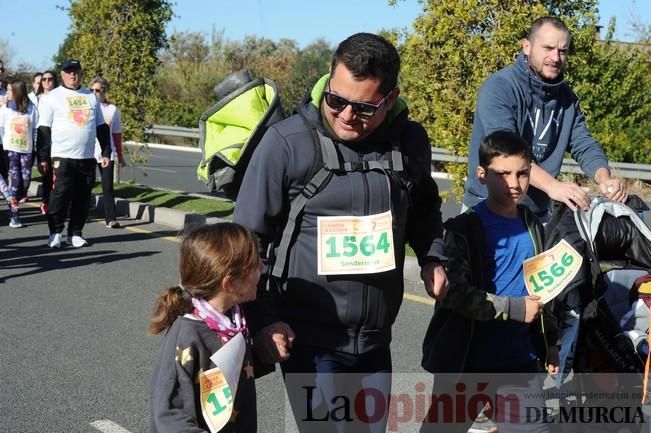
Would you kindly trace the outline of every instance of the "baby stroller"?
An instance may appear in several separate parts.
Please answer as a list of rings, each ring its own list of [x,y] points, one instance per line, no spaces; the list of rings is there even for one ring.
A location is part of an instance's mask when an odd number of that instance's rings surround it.
[[[545,248],[550,248],[562,239],[568,241],[584,258],[582,268],[562,294],[553,301],[552,307],[561,329],[561,371],[555,384],[561,396],[573,396],[559,402],[561,407],[571,405],[587,407],[608,408],[615,404],[631,405],[631,413],[637,413],[641,399],[644,365],[647,355],[648,307],[640,305],[631,289],[639,287],[651,271],[651,232],[638,213],[650,209],[638,197],[632,196],[625,205],[600,197],[592,199],[590,210],[573,213],[566,205],[558,205],[545,228]],[[620,431],[621,426],[606,427],[604,431]],[[596,431],[593,424],[584,426],[586,431]],[[640,425],[632,429],[622,431],[640,431]]]

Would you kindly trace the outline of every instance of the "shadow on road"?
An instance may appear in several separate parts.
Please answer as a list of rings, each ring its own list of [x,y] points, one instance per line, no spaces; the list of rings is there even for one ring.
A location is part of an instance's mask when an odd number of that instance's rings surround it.
[[[133,233],[127,232],[120,234],[113,232],[109,235],[88,238],[89,246],[80,249],[76,249],[69,245],[59,249],[51,249],[46,244],[46,236],[37,236],[4,239],[0,259],[0,267],[3,271],[0,277],[0,283],[4,283],[12,279],[54,270],[84,267],[88,265],[114,262],[159,254],[161,251],[145,251],[133,253],[125,253],[117,249],[110,248],[110,245],[115,245],[126,242],[139,241],[162,237],[177,236],[177,231],[163,231],[147,233]],[[93,246],[100,246],[94,250]],[[34,243],[40,243],[36,247]]]
[[[40,247],[11,250],[4,252],[0,261],[0,267],[5,271],[17,270],[16,273],[0,277],[0,283],[4,283],[12,279],[54,270],[82,267],[93,264],[101,264],[141,257],[151,256],[160,253],[156,251],[147,251],[135,253],[124,253],[114,250],[105,250],[93,251],[73,249],[70,246],[57,251],[44,246]]]

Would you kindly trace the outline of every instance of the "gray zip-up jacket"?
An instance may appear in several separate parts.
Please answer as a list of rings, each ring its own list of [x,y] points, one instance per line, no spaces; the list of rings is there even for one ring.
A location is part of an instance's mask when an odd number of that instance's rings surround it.
[[[480,89],[477,101],[468,159],[468,175],[465,186],[464,205],[471,207],[487,197],[485,186],[481,185],[476,175],[479,145],[485,136],[497,130],[508,130],[519,134],[531,145],[535,162],[553,177],[558,177],[565,152],[569,152],[587,176],[593,178],[597,169],[608,166],[608,161],[601,147],[591,135],[586,126],[584,116],[579,106],[578,98],[562,78],[556,83],[545,82],[529,67],[525,55],[521,52],[514,65],[505,68],[489,76]],[[526,196],[521,203],[530,208],[536,215],[541,216],[548,212],[549,200],[547,195],[531,185]]]
[[[271,126],[256,149],[242,183],[234,213],[234,221],[248,227],[258,234],[262,241],[277,246],[285,224],[291,200],[301,191],[315,159],[314,128],[333,139],[340,159],[346,162],[383,160],[393,134],[399,134],[403,157],[408,175],[386,174],[378,170],[336,173],[325,187],[308,201],[298,222],[290,249],[285,276],[276,284],[281,290],[260,295],[252,309],[249,305],[249,325],[255,329],[277,320],[288,322],[296,334],[297,343],[357,354],[388,346],[391,340],[391,329],[402,301],[404,285],[403,270],[406,242],[416,251],[420,265],[445,259],[442,240],[441,203],[436,184],[431,177],[431,147],[426,133],[420,124],[408,120],[406,104],[401,99],[396,103],[383,124],[372,135],[360,142],[340,142],[330,135],[321,122],[320,106],[326,81],[322,80],[314,88],[311,101],[299,107],[306,121],[296,114]],[[392,211],[396,269],[376,274],[324,276],[317,274],[317,216],[360,216],[378,214],[388,210]]]

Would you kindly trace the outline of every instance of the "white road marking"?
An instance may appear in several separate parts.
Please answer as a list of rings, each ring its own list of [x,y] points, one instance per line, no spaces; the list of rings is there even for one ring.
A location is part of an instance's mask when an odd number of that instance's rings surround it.
[[[106,433],[131,433],[130,431],[115,423],[109,420],[98,420],[90,423],[90,425],[101,432]]]
[[[177,173],[177,171],[173,170],[163,169],[151,167],[145,167],[144,170],[147,171],[149,170],[154,171],[158,171],[168,173]]]

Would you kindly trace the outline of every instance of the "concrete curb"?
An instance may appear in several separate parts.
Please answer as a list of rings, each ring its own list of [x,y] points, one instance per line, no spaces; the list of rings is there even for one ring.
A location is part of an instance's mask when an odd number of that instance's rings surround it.
[[[229,221],[224,219],[216,217],[207,217],[187,212],[162,207],[158,207],[140,202],[135,202],[120,198],[116,198],[116,212],[119,217],[125,217],[136,220],[162,225],[180,231],[191,225],[212,224],[220,222]],[[420,275],[420,268],[415,257],[408,256],[405,258],[404,271],[404,280],[411,284],[423,284]],[[101,194],[93,194],[91,202],[91,206],[98,215],[103,216],[103,198]],[[38,182],[31,182],[28,195],[40,197],[42,194],[42,184]]]

